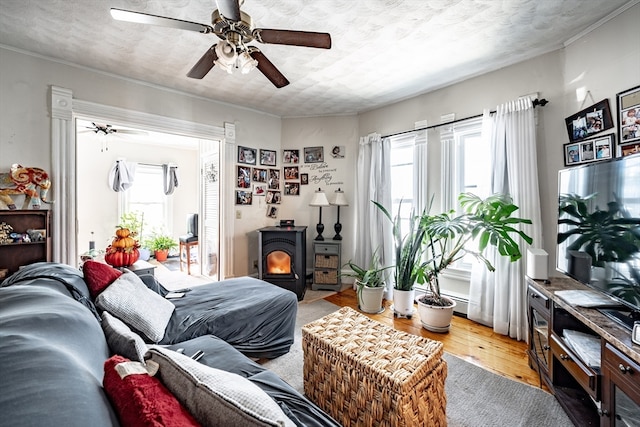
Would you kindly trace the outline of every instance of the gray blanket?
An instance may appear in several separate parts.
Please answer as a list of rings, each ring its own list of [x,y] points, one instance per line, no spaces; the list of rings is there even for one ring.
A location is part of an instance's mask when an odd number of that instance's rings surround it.
[[[171,300],[176,308],[168,325],[161,344],[171,344],[210,334],[222,339],[247,356],[258,358],[273,358],[287,353],[293,342],[294,331],[297,308],[297,298],[294,293],[263,281],[249,277],[242,277],[198,286],[187,292],[184,297]]]

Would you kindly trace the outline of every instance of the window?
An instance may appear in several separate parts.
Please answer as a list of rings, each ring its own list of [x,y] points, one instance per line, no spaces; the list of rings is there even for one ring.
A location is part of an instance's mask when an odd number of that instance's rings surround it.
[[[391,194],[392,204],[390,212],[393,218],[397,214],[400,203],[402,202],[402,207],[401,218],[406,219],[401,222],[402,230],[407,230],[408,224],[408,219],[414,205],[414,137],[409,138],[391,138],[390,160],[391,178]]]
[[[143,237],[151,235],[155,231],[163,231],[169,233],[173,232],[167,226],[172,223],[171,213],[172,211],[171,198],[164,194],[163,179],[163,171],[162,166],[138,164],[135,173],[134,184],[126,191],[120,193],[120,214],[132,212],[141,212],[144,216],[144,222]]]
[[[442,205],[444,210],[454,209],[461,214],[461,209],[458,202],[458,197],[460,193],[470,192],[482,198],[488,197],[491,193],[491,161],[490,146],[488,142],[483,140],[481,135],[482,127],[482,119],[466,121],[462,124],[457,124],[442,131],[441,138],[443,146],[442,177],[441,189],[442,193]],[[474,256],[468,255],[455,264],[453,268],[470,271]]]

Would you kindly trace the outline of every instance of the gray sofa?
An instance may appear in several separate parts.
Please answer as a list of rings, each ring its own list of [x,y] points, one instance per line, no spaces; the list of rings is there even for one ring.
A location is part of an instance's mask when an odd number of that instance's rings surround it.
[[[105,362],[112,354],[100,323],[99,311],[94,305],[81,272],[66,265],[54,263],[39,263],[28,266],[6,279],[0,286],[0,374],[2,386],[0,397],[0,425],[25,426],[119,426],[119,418],[102,386]],[[202,364],[240,375],[255,384],[273,399],[291,421],[298,426],[335,426],[339,425],[315,405],[278,377],[244,355],[241,351],[253,357],[272,357],[286,353],[292,343],[297,301],[296,294],[261,281],[233,279],[231,283],[220,282],[202,286],[187,293],[185,297],[175,302],[176,306],[164,339],[165,349],[179,349],[187,356],[203,350]],[[157,282],[148,281],[147,286],[159,293],[166,292]],[[278,306],[269,305],[275,296],[282,302]],[[214,320],[202,314],[216,312]],[[259,321],[249,316],[251,312],[258,314]],[[246,304],[241,308],[237,301],[246,299]],[[273,328],[284,329],[276,333]]]

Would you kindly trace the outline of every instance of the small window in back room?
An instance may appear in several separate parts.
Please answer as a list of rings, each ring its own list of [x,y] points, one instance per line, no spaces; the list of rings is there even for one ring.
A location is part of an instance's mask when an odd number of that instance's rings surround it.
[[[169,233],[173,231],[169,229],[172,222],[170,216],[172,211],[171,202],[171,198],[164,194],[163,179],[163,170],[161,165],[148,165],[138,164],[135,175],[134,183],[130,189],[120,193],[121,197],[121,214],[132,212],[141,212],[144,216],[144,229],[142,238],[147,237],[155,231],[163,231]]]

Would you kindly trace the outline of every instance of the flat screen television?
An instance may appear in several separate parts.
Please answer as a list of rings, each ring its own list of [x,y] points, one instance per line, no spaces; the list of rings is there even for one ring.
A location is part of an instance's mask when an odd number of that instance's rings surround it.
[[[631,328],[635,320],[640,320],[640,154],[563,169],[559,173],[557,270],[613,298],[620,306],[614,309],[600,309],[604,313]]]

